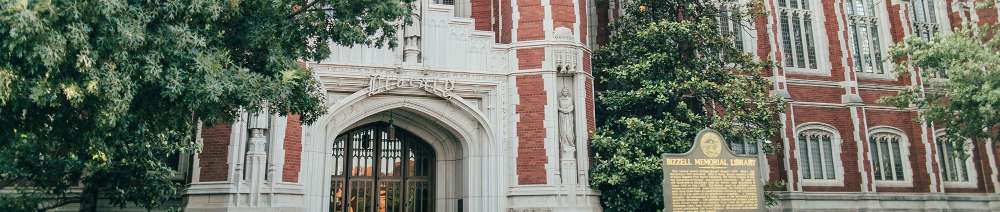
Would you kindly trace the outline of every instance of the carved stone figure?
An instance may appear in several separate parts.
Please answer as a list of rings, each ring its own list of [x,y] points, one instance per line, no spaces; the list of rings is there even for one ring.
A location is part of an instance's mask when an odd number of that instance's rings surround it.
[[[559,96],[558,103],[558,109],[559,113],[558,117],[559,137],[558,136],[562,149],[564,158],[572,157],[572,153],[575,152],[574,108],[573,104],[573,100],[570,95],[568,88],[563,88]]]
[[[404,44],[403,49],[404,61],[408,63],[418,63],[420,52],[421,28],[421,24],[422,18],[420,13],[421,9],[419,1],[411,4],[411,9],[413,12],[411,15],[412,19],[412,23],[405,26],[403,31],[404,37]]]

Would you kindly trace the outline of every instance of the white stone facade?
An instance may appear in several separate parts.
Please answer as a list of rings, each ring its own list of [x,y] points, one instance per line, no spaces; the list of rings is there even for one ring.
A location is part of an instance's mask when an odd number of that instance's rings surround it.
[[[474,20],[468,16],[470,2],[456,2],[455,6],[438,4],[431,0],[420,0],[414,26],[407,27],[399,39],[400,49],[335,46],[331,58],[307,63],[326,92],[327,114],[311,125],[301,127],[301,163],[297,182],[277,182],[281,177],[287,149],[283,149],[286,117],[274,117],[263,135],[255,137],[247,128],[247,116],[231,125],[228,154],[228,175],[224,181],[198,180],[202,167],[194,164],[193,182],[187,192],[187,211],[331,211],[331,182],[333,139],[347,131],[369,123],[390,122],[424,140],[435,152],[432,211],[454,212],[463,211],[492,212],[515,211],[600,211],[597,192],[587,186],[587,153],[583,147],[567,160],[557,160],[560,153],[556,133],[556,104],[546,104],[544,127],[547,132],[544,148],[548,163],[536,165],[545,168],[546,183],[526,185],[518,183],[518,137],[517,133],[519,94],[515,84],[518,73],[517,44],[497,43],[495,32],[474,30]],[[567,38],[562,41],[537,41],[529,46],[547,47],[545,58],[543,68],[531,71],[543,76],[550,103],[556,101],[556,86],[572,89],[575,124],[576,146],[587,147],[589,138],[586,95],[593,90],[583,82],[591,76],[581,70],[585,51],[589,51],[572,32],[563,27],[557,34]],[[246,151],[254,139],[269,139],[270,152]],[[244,170],[260,170],[259,166],[272,171],[267,180],[255,175],[243,177]],[[571,181],[560,180],[561,172],[572,172]],[[195,156],[195,163],[203,159]]]

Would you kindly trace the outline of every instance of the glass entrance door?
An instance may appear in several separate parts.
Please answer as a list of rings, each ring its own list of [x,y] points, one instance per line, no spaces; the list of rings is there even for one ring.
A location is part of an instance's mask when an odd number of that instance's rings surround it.
[[[433,211],[433,186],[434,154],[427,144],[411,133],[390,124],[382,122],[377,122],[353,129],[340,135],[334,140],[332,168],[330,212],[418,212]]]

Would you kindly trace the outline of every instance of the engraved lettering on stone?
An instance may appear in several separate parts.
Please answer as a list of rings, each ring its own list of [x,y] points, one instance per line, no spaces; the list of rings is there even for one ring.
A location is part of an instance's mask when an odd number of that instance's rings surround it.
[[[371,96],[398,88],[416,88],[421,89],[444,98],[450,98],[456,84],[451,80],[442,80],[422,78],[413,78],[393,76],[371,75],[369,79],[369,88],[368,95]]]

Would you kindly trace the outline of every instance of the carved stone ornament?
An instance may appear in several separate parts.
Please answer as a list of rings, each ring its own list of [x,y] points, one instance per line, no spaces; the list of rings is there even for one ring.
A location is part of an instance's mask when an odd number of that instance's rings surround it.
[[[562,147],[563,154],[563,158],[567,158],[572,157],[575,150],[575,138],[574,109],[573,100],[568,89],[569,88],[564,88],[559,95],[558,108],[559,113],[558,115],[559,141]]]
[[[553,53],[554,61],[556,71],[560,73],[572,73],[577,72],[577,65],[579,61],[578,49],[571,46],[562,46],[554,48]],[[554,34],[555,40],[564,41],[573,41],[574,37],[572,31],[569,29],[564,27],[560,27],[555,30]]]
[[[369,79],[368,95],[371,96],[398,88],[413,88],[422,89],[428,92],[444,98],[450,98],[455,87],[454,81],[450,80],[445,80],[422,78],[412,78],[395,76],[371,75]]]

